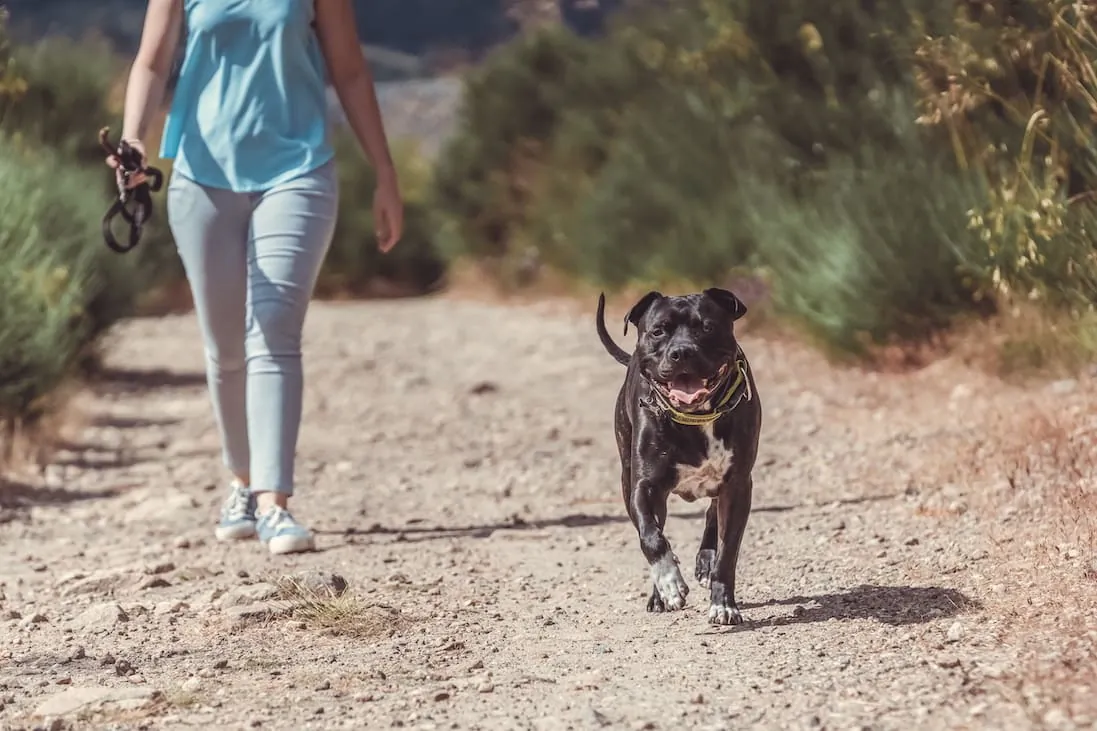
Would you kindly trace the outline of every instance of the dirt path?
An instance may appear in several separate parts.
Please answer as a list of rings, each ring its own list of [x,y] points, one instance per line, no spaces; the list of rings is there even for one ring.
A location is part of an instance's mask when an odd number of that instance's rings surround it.
[[[619,499],[611,404],[623,371],[599,349],[588,315],[443,300],[315,306],[306,333],[309,381],[296,513],[318,530],[318,553],[273,560],[256,544],[221,545],[210,538],[223,486],[217,444],[202,382],[197,332],[191,317],[136,321],[121,329],[110,359],[115,377],[81,404],[90,420],[46,471],[40,486],[8,486],[0,542],[0,728],[414,728],[553,729],[628,728],[1074,728],[1088,725],[1083,709],[1036,698],[1016,681],[1027,645],[1017,635],[1046,630],[1025,616],[1063,615],[1063,604],[1047,605],[1047,585],[1082,584],[1086,554],[1027,541],[1026,504],[998,475],[983,475],[981,486],[950,482],[952,464],[971,460],[972,438],[991,416],[1053,397],[1074,403],[1093,391],[1088,381],[1039,390],[1009,389],[949,362],[903,377],[831,369],[804,348],[745,338],[766,408],[755,505],[742,553],[739,596],[747,624],[726,631],[706,625],[707,598],[694,581],[685,612],[646,615],[647,573]],[[674,501],[667,532],[683,563],[690,566],[700,535],[702,506]],[[350,585],[343,597],[302,602],[284,578],[301,570],[340,575]]]

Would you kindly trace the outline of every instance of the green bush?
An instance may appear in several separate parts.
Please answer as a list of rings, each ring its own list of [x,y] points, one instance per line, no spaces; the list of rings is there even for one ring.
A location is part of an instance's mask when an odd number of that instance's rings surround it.
[[[339,212],[332,243],[317,284],[317,296],[322,297],[362,296],[395,289],[407,294],[421,294],[436,288],[445,272],[445,263],[434,248],[433,233],[429,217],[429,167],[414,147],[393,144],[393,156],[397,166],[404,203],[404,235],[396,248],[384,255],[377,248],[372,209],[375,174],[349,131],[342,131],[335,136],[340,192]]]
[[[0,423],[32,423],[46,411],[50,397],[63,382],[77,374],[109,327],[130,313],[140,284],[133,272],[136,260],[112,254],[101,243],[98,225],[102,202],[94,176],[75,167],[58,176],[60,160],[46,149],[32,156],[20,153],[6,143],[0,145],[0,255],[6,264],[0,268]]]
[[[769,278],[779,310],[834,347],[848,352],[895,335],[918,336],[947,323],[952,315],[972,309],[978,234],[969,229],[969,211],[979,203],[979,180],[965,174],[953,160],[947,133],[916,125],[915,51],[922,34],[948,29],[952,4],[939,0],[880,3],[845,0],[823,4],[800,0],[687,0],[622,18],[608,40],[591,44],[554,29],[500,51],[469,81],[462,123],[437,172],[437,202],[447,254],[501,261],[495,272],[517,284],[518,262],[530,259],[609,288],[665,282],[707,285],[724,281],[735,270],[750,269]]]

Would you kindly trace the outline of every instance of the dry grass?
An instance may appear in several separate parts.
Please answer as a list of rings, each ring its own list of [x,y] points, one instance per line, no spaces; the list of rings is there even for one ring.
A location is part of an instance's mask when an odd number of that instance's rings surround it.
[[[330,635],[362,639],[391,635],[408,624],[410,620],[394,608],[374,603],[368,603],[348,590],[341,593],[329,590],[319,590],[292,577],[281,577],[271,580],[279,589],[278,598],[291,603],[291,617],[303,623],[308,628]]]

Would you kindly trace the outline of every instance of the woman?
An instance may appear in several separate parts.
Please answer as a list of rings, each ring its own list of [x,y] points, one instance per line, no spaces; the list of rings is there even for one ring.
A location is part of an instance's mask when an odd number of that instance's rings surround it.
[[[149,0],[141,41],[126,89],[123,138],[145,155],[143,142],[154,112],[160,107],[180,35],[186,38],[179,78],[162,141],[161,157],[175,160],[167,195],[168,220],[192,291],[206,353],[207,380],[231,482],[215,533],[220,540],[258,537],[274,555],[313,549],[312,533],[294,519],[286,506],[294,490],[294,460],[302,407],[301,335],[309,300],[333,233],[339,199],[326,111],[325,77],[333,84],[351,127],[378,175],[373,204],[379,248],[387,253],[402,234],[402,202],[376,99],[372,76],[359,45],[351,0]]]

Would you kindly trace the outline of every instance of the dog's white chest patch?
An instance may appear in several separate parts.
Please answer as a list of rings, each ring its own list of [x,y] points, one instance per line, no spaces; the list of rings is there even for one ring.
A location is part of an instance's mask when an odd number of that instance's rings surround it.
[[[677,464],[677,483],[673,490],[674,494],[689,502],[704,498],[712,498],[717,496],[721,483],[733,464],[734,454],[732,450],[726,448],[723,443],[714,436],[712,424],[700,427],[705,435],[707,454],[699,466]]]

